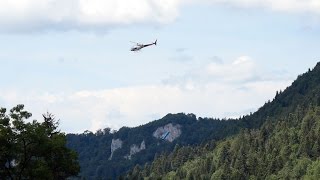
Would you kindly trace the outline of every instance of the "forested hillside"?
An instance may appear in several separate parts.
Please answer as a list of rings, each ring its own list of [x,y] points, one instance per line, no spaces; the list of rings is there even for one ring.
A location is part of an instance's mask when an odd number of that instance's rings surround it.
[[[164,152],[171,152],[178,143],[180,146],[193,145],[199,145],[208,142],[209,140],[218,139],[237,133],[241,126],[237,120],[221,120],[205,118],[196,118],[196,116],[192,114],[186,114],[180,113],[178,114],[169,114],[162,118],[162,119],[151,122],[145,125],[133,128],[124,127],[115,132],[110,132],[110,129],[106,128],[95,133],[88,132],[88,131],[82,134],[68,134],[68,147],[78,152],[79,156],[79,160],[81,167],[81,176],[91,179],[95,179],[100,178],[104,179],[111,178],[115,178],[124,173],[137,164],[143,165],[147,162],[153,161],[155,156]],[[167,125],[172,123],[172,127],[179,127],[181,134],[171,142],[163,137],[157,138],[153,135],[156,130]],[[116,146],[111,145],[118,141],[119,147],[115,149],[111,157],[111,148]],[[132,149],[136,149],[138,151],[131,155]],[[142,141],[145,147],[146,148],[141,148]],[[133,148],[134,146],[139,148]]]
[[[184,147],[175,149],[171,154],[158,157],[151,165],[146,164],[142,170],[138,165],[128,175],[127,179],[140,179],[147,176],[151,179],[249,179],[320,179],[320,105],[311,105],[306,107],[297,107],[295,111],[286,117],[272,120],[269,118],[259,130],[251,129],[242,130],[237,136],[217,143],[217,147],[213,150],[205,146],[194,148]]]
[[[81,134],[68,134],[68,146],[78,152],[82,176],[91,179],[103,178],[101,179],[115,178],[129,170],[135,167],[131,172],[129,177],[149,176],[152,177],[164,176],[191,177],[198,177],[194,173],[206,174],[203,178],[208,178],[215,174],[214,177],[218,177],[217,173],[224,174],[237,168],[232,165],[239,164],[244,164],[231,158],[238,158],[237,154],[231,154],[237,152],[234,143],[238,142],[237,148],[241,148],[241,152],[248,150],[247,153],[257,149],[246,149],[244,147],[253,148],[260,148],[261,152],[255,155],[262,158],[267,149],[268,143],[272,146],[276,143],[268,139],[273,139],[274,134],[281,133],[278,129],[282,126],[280,122],[287,122],[286,126],[298,129],[294,130],[300,132],[299,128],[294,126],[299,126],[305,117],[311,116],[317,118],[317,109],[320,103],[320,62],[315,68],[299,76],[291,85],[282,92],[277,92],[275,98],[271,101],[269,101],[256,112],[252,114],[244,116],[236,120],[223,120],[207,118],[197,118],[192,114],[170,114],[159,120],[134,128],[123,127],[119,131],[111,133],[108,128],[104,130],[94,133],[88,132]],[[228,154],[227,158],[217,162],[215,162],[221,151]],[[202,167],[196,162],[208,164],[206,170],[200,169],[191,170],[193,166]],[[256,173],[245,169],[245,175],[235,175],[235,177],[242,177],[246,178]],[[241,131],[240,135],[218,143],[216,142],[237,134],[242,129],[246,129]],[[279,171],[286,162],[282,165],[277,165],[277,168],[272,170],[272,175]],[[247,144],[246,141],[256,141],[260,142],[257,144]],[[242,147],[240,142],[243,137],[247,138]],[[294,125],[290,124],[293,117],[297,117]],[[175,132],[179,136],[169,139]],[[261,143],[260,139],[255,139],[263,135],[264,139]],[[145,166],[145,169],[141,169],[145,163],[150,164]],[[153,135],[157,132],[162,132],[157,136]],[[267,174],[256,177],[267,177]],[[293,144],[286,144],[289,146],[298,146]],[[174,164],[165,164],[170,162],[177,162]],[[245,161],[249,160],[245,154]],[[152,162],[155,156],[157,161]],[[226,167],[219,167],[224,164]],[[198,156],[202,154],[206,157]],[[267,154],[265,158],[270,158]],[[244,174],[240,170],[239,174]],[[190,176],[189,172],[194,172]],[[270,162],[275,163],[271,159]],[[232,162],[234,164],[227,165]]]
[[[147,164],[143,167],[137,166],[128,173],[126,177],[129,179],[139,179],[142,177],[152,179],[262,179],[320,179],[320,101],[320,67],[319,63],[314,69],[302,75],[288,88],[282,93],[278,93],[272,103],[268,103],[257,112],[240,120],[241,121],[245,120],[249,124],[248,128],[241,130],[239,134],[218,142],[213,141],[209,144],[193,148],[187,147],[176,148],[172,153],[159,155],[153,163]],[[260,128],[255,128],[262,124]],[[265,113],[264,117],[260,115]]]

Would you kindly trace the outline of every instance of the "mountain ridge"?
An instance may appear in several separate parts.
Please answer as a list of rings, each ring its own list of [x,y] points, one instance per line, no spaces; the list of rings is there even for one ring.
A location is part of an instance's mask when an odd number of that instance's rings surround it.
[[[249,128],[242,129],[239,134],[221,140],[221,141],[214,143],[214,148],[207,150],[206,146],[201,146],[192,148],[184,147],[175,150],[171,153],[158,157],[150,164],[145,164],[142,168],[136,165],[125,177],[128,179],[136,178],[155,179],[261,179],[319,179],[320,165],[320,97],[320,63],[317,64],[315,68],[301,75],[287,88],[282,92],[278,92],[272,102],[268,102],[256,112],[250,116],[240,118],[240,120],[244,120]],[[194,152],[200,151],[204,154],[198,155]],[[191,153],[185,153],[187,148]],[[263,121],[260,120],[264,117]]]
[[[96,178],[100,178],[104,179],[109,178],[115,179],[120,175],[137,165],[141,166],[148,162],[150,163],[160,154],[172,152],[176,145],[183,146],[193,146],[207,143],[213,141],[218,141],[237,134],[242,129],[259,129],[267,120],[274,121],[280,117],[285,117],[300,105],[301,107],[311,103],[315,104],[320,102],[319,92],[320,86],[320,62],[313,69],[299,76],[293,83],[282,92],[277,92],[275,98],[271,101],[266,103],[254,113],[250,115],[246,115],[238,119],[223,120],[210,118],[198,118],[193,114],[186,114],[182,113],[174,114],[168,114],[162,118],[134,128],[122,127],[117,132],[101,134],[94,133],[82,134],[77,135],[73,134],[68,134],[68,146],[79,153],[79,158],[82,169],[81,176],[92,179]],[[153,132],[158,128],[166,125],[170,123],[181,126],[182,134],[171,143],[152,136]],[[124,158],[130,151],[130,147],[141,143],[143,140],[145,143],[145,149],[133,155],[130,160]],[[123,146],[114,152],[114,159],[107,161],[110,156],[110,146],[113,139],[119,139],[123,142]]]

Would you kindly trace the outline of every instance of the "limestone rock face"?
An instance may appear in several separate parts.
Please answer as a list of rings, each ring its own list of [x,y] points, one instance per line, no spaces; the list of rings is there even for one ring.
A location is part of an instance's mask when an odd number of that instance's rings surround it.
[[[139,146],[135,144],[131,145],[130,150],[130,154],[125,156],[125,158],[130,160],[133,155],[145,149],[146,149],[145,142],[144,140],[143,140],[140,145],[140,148]]]
[[[118,149],[122,147],[122,141],[119,139],[112,139],[111,148],[111,154],[109,158],[109,160],[111,160],[114,152]]]
[[[156,128],[158,129],[153,132],[153,136],[157,138],[162,139],[167,141],[172,142],[181,135],[182,131],[181,130],[181,125],[178,124],[174,125],[171,123],[168,124],[162,127]]]

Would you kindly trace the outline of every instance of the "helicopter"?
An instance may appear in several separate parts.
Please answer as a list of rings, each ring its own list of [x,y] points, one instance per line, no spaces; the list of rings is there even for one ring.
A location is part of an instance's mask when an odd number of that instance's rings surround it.
[[[157,40],[155,40],[155,42],[148,44],[144,44],[136,43],[136,46],[135,46],[131,48],[131,51],[139,51],[143,48],[148,47],[146,46],[157,45]],[[134,43],[136,42],[131,42]]]

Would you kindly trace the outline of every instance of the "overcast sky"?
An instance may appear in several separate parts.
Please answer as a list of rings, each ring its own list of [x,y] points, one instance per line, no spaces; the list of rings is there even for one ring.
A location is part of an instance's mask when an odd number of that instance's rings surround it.
[[[60,122],[62,131],[75,133],[107,127],[118,129],[123,126],[137,126],[162,117],[168,113],[192,113],[202,117],[238,117],[254,111],[274,96],[277,90],[282,90],[289,86],[297,76],[314,67],[320,59],[320,0],[314,0],[150,0],[0,0],[0,73],[1,77],[0,90],[0,106],[10,109],[17,104],[25,104],[26,109],[33,113],[33,119],[41,120],[41,114],[48,111],[56,115]],[[137,53],[130,52],[131,42],[150,43],[158,38],[158,46],[148,47]]]

